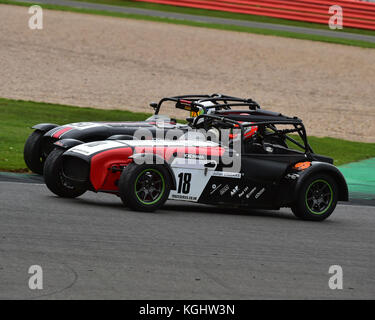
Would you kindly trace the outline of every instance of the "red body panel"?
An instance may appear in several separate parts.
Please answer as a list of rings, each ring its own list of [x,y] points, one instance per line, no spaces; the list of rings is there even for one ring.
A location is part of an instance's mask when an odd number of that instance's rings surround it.
[[[114,183],[115,179],[113,175],[109,169],[115,165],[128,165],[132,160],[128,158],[133,154],[132,148],[128,147],[123,147],[125,148],[120,148],[108,150],[99,153],[93,156],[91,160],[90,177],[91,183],[95,190],[103,189],[104,190],[114,190],[118,189]],[[113,180],[113,185],[109,183]]]
[[[111,168],[114,166],[125,166],[129,164],[133,161],[130,157],[133,153],[133,149],[130,147],[123,147],[114,149],[106,150],[95,155],[91,158],[90,179],[92,185],[96,191],[101,190],[103,191],[116,192],[118,188],[116,181],[120,178],[121,172],[119,171],[112,172]],[[186,154],[204,155],[213,156],[222,156],[226,152],[224,148],[219,146],[211,147],[197,147],[173,146],[169,147],[159,146],[150,146],[134,147],[134,154],[141,154],[145,153],[150,154],[155,154],[168,161],[174,156],[178,155],[178,156],[182,157]]]

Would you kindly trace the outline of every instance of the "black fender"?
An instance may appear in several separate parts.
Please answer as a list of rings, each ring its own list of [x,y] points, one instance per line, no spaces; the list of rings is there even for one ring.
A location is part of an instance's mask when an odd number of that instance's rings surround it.
[[[64,132],[64,136],[59,139],[74,139],[82,141],[87,142],[99,141],[104,140],[113,135],[115,133],[111,133],[110,129],[104,125],[103,126],[84,129],[80,129],[80,128],[70,124],[67,124],[63,126],[58,126],[62,128],[72,126],[71,130]],[[45,137],[53,137],[59,128],[53,128],[45,133]]]
[[[69,149],[73,147],[85,143],[81,141],[76,139],[61,139],[54,143],[54,145],[60,148],[65,149]]]
[[[311,166],[303,171],[299,172],[299,177],[295,185],[294,190],[294,200],[296,200],[297,195],[300,188],[305,181],[313,174],[318,172],[320,173],[324,173],[331,176],[337,183],[339,191],[338,200],[341,201],[349,201],[349,196],[348,187],[345,179],[342,173],[333,165],[328,163],[322,162],[318,162],[312,161]]]
[[[162,165],[166,168],[170,175],[171,181],[172,181],[171,190],[176,190],[176,181],[175,176],[171,167],[165,160],[165,159],[158,155],[154,154],[148,154],[138,153],[140,154],[135,154],[129,157],[130,158],[136,163],[142,164],[143,163],[149,163]]]
[[[31,128],[42,131],[43,132],[47,132],[59,126],[58,124],[46,123],[42,123],[35,125]]]

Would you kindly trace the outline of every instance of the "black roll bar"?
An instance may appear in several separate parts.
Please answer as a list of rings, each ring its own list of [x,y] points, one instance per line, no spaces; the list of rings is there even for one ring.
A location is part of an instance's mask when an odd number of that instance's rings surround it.
[[[186,106],[187,102],[182,100],[189,99],[188,104],[192,107],[199,107],[203,108],[206,112],[210,109],[214,108],[217,109],[229,109],[234,106],[248,106],[250,110],[261,109],[258,103],[250,98],[245,99],[241,98],[224,95],[216,93],[211,95],[184,95],[171,97],[167,97],[160,100],[157,104],[155,103],[149,104],[155,109],[155,116],[159,113],[161,107],[164,102],[169,101],[176,102],[176,108]],[[206,101],[210,101],[215,104],[212,106],[205,106],[201,103]]]
[[[200,119],[206,120],[207,119],[211,119],[220,121],[224,123],[228,123],[233,125],[237,125],[241,130],[241,148],[243,151],[244,143],[244,129],[247,127],[257,125],[255,126],[268,125],[276,134],[280,134],[288,140],[300,147],[309,156],[313,151],[307,140],[307,135],[306,130],[301,120],[295,117],[293,118],[288,118],[277,120],[267,120],[263,121],[259,119],[252,119],[251,115],[248,119],[242,119],[248,123],[243,124],[241,121],[237,121],[224,116],[213,115],[209,114],[203,114],[193,119],[192,123],[192,127],[197,126]],[[289,129],[279,130],[273,125],[278,124],[288,124],[293,125],[295,129]],[[303,142],[303,145],[294,139],[286,135],[287,133],[291,133],[293,132],[297,132]]]

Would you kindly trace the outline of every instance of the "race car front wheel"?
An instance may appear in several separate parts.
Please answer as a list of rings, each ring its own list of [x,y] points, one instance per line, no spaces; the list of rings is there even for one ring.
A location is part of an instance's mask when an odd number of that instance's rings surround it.
[[[133,209],[139,211],[154,211],[160,208],[168,198],[170,190],[170,186],[171,182],[168,170],[162,165],[145,164],[139,165],[132,163],[124,169],[121,175],[119,183],[120,196],[125,206],[128,206]]]
[[[65,180],[62,173],[62,154],[67,150],[61,149],[54,149],[49,155],[46,160],[44,167],[44,179],[47,186],[52,192],[61,197],[70,198],[75,198],[85,193],[87,190],[81,187],[77,187],[72,185]]]
[[[298,192],[298,198],[292,209],[295,216],[304,220],[321,221],[329,217],[335,209],[338,198],[338,187],[336,182],[331,176],[324,174],[315,174],[307,179],[303,184]]]
[[[42,152],[42,138],[45,133],[39,130],[36,130],[32,133],[31,133],[26,142],[24,148],[24,160],[28,168],[33,172],[41,175],[43,174],[43,170],[45,159]]]

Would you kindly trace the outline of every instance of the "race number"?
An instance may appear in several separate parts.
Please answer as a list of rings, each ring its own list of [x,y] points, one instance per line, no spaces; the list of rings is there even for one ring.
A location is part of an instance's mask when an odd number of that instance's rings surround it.
[[[178,193],[188,194],[190,191],[191,181],[192,175],[191,173],[187,173],[181,172],[178,176],[179,180],[178,187]]]

